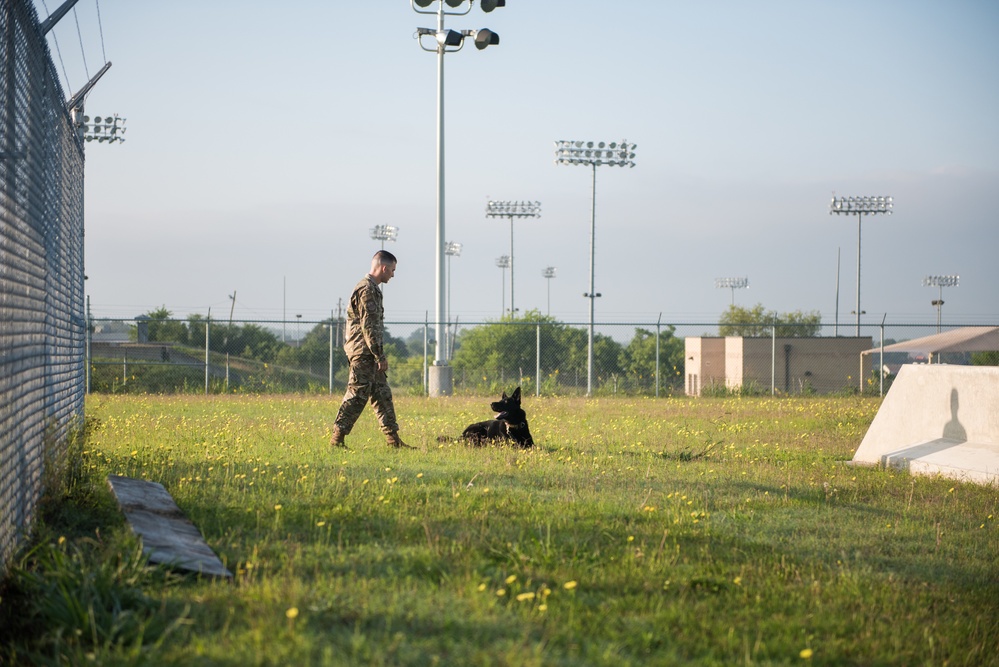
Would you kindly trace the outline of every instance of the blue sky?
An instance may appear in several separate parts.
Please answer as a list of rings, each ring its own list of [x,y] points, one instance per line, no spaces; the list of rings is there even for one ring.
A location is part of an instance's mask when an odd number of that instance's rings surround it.
[[[509,292],[495,258],[510,252],[509,222],[485,218],[486,199],[542,201],[542,218],[515,222],[515,307],[547,311],[546,265],[559,269],[551,284],[551,315],[577,323],[588,318],[590,171],[552,163],[555,139],[636,142],[635,169],[601,168],[597,172],[596,279],[598,321],[716,321],[733,295],[714,286],[717,277],[747,276],[751,287],[735,294],[738,305],[819,312],[831,323],[835,312],[839,253],[839,322],[851,322],[856,298],[857,218],[828,215],[830,196],[892,195],[895,215],[864,218],[861,304],[865,322],[935,322],[937,290],[921,285],[926,274],[961,274],[961,286],[945,289],[944,323],[999,323],[999,211],[999,5],[991,0],[818,2],[809,0],[573,2],[509,0],[505,9],[446,19],[450,29],[491,27],[502,43],[480,52],[470,46],[445,58],[447,238],[465,246],[451,264],[451,312],[466,322],[498,317]],[[368,233],[378,223],[398,226],[399,269],[385,291],[388,319],[434,317],[436,55],[420,50],[413,32],[435,20],[413,12],[407,1],[323,2],[81,0],[48,39],[68,97],[107,59],[114,64],[87,99],[87,114],[125,116],[126,143],[86,145],[86,285],[95,316],[132,316],[164,305],[177,315],[227,312],[235,289],[237,319],[324,318],[348,294],[379,245]]]

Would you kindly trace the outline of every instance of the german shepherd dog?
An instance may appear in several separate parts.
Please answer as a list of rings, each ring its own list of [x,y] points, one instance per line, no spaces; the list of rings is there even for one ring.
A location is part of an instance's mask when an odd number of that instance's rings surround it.
[[[490,441],[510,441],[522,448],[532,448],[534,444],[529,428],[525,411],[521,408],[521,388],[519,387],[509,396],[503,391],[500,400],[490,403],[491,409],[497,413],[495,419],[474,423],[466,427],[461,436],[463,440],[476,445],[483,445]]]

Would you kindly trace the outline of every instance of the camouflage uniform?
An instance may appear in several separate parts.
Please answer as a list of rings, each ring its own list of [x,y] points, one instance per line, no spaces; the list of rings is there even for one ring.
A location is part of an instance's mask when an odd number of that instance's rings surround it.
[[[349,362],[350,370],[347,389],[335,420],[335,427],[344,435],[348,435],[369,399],[385,435],[397,434],[398,429],[391,390],[387,382],[386,373],[377,369],[378,362],[385,359],[383,346],[384,316],[382,292],[375,280],[369,274],[356,285],[351,295],[347,310],[347,324],[344,347]]]

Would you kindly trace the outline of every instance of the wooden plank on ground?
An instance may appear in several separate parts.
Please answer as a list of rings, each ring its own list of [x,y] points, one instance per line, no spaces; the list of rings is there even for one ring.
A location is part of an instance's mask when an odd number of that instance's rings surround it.
[[[229,578],[233,576],[215,553],[205,542],[199,530],[181,511],[163,485],[159,483],[120,476],[110,475],[107,479],[121,509],[134,533],[142,539],[143,549],[151,562],[196,572],[202,575]]]

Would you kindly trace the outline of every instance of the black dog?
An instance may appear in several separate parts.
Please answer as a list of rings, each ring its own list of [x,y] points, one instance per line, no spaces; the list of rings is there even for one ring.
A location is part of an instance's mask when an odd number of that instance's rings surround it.
[[[509,398],[504,391],[500,400],[490,404],[491,409],[497,413],[496,418],[491,420],[470,424],[462,433],[462,439],[474,444],[481,445],[489,441],[508,440],[512,441],[521,448],[532,448],[534,443],[528,425],[526,413],[521,406],[521,390],[519,386]]]

